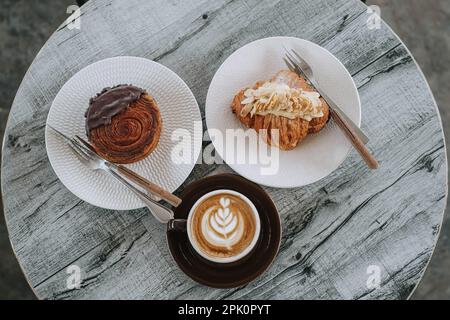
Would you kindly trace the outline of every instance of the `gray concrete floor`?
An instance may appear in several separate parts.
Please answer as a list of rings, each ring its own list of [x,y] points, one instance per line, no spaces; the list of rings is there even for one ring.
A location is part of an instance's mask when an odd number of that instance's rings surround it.
[[[368,0],[368,4],[380,5],[382,18],[393,28],[411,51],[424,72],[436,99],[442,118],[447,143],[450,137],[450,54],[450,1],[446,0]],[[450,216],[447,209],[442,228],[440,238],[431,262],[422,281],[414,294],[412,299],[450,299]]]
[[[441,112],[446,137],[450,138],[450,92],[449,88],[450,78],[450,0],[368,0],[368,4],[380,5],[382,16],[399,35],[413,53],[424,72],[434,93]],[[39,50],[52,33],[66,17],[66,8],[76,2],[72,0],[42,0],[38,1],[20,0],[0,0],[0,139],[3,133],[10,107],[18,87],[28,67]],[[412,297],[416,299],[450,299],[450,217],[446,214],[439,242],[431,263],[422,281]],[[25,280],[20,268],[12,252],[8,238],[3,215],[0,213],[0,299],[34,299],[35,297]],[[0,212],[2,211],[0,197]]]

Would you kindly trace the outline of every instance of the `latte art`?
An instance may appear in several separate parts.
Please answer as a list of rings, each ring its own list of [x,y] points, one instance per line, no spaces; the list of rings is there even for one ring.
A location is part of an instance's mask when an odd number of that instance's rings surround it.
[[[238,255],[248,248],[255,237],[256,229],[256,221],[253,210],[247,202],[237,195],[222,193],[214,195],[203,200],[195,209],[190,227],[193,236],[198,248],[206,255],[213,258],[230,258]]]
[[[231,200],[226,196],[220,198],[219,202],[221,207],[217,208],[216,206],[207,209],[202,220],[202,231],[203,235],[208,242],[215,245],[231,249],[233,245],[241,239],[244,230],[243,223],[238,223],[243,220],[239,216],[237,212],[230,210]]]

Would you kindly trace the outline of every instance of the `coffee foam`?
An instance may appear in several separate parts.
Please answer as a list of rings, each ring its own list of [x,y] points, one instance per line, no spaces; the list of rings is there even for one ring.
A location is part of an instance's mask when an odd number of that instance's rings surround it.
[[[249,247],[255,235],[256,229],[256,219],[250,205],[243,199],[239,196],[225,193],[220,193],[204,199],[195,209],[190,227],[195,240],[199,249],[205,254],[213,258],[230,258],[238,255]]]

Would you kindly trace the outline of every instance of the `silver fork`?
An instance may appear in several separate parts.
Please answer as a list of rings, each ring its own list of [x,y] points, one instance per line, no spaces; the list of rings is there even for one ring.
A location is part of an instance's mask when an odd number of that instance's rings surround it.
[[[288,49],[284,48],[286,52],[286,57],[282,58],[290,70],[304,77],[317,91],[327,103],[330,107],[330,112],[332,117],[355,148],[371,169],[377,169],[379,166],[378,162],[367,148],[365,145],[369,140],[359,127],[350,120],[331,98],[329,98],[327,94],[321,90],[315,78],[313,70],[309,65],[294,49],[291,54]]]
[[[72,141],[68,145],[80,161],[83,164],[92,170],[103,170],[107,172],[125,186],[147,205],[147,207],[153,215],[158,221],[162,223],[166,223],[173,219],[174,215],[173,211],[169,209],[155,201],[146,194],[134,186],[108,166],[108,164],[92,154],[90,150],[83,148]]]
[[[179,197],[176,196],[164,189],[158,185],[150,181],[124,166],[119,164],[115,164],[110,162],[103,159],[110,168],[123,175],[134,183],[135,183],[149,192],[153,199],[157,201],[163,199],[173,206],[178,207],[182,201]],[[90,144],[80,136],[76,135],[72,140],[76,143],[81,143],[80,147],[84,147],[83,146],[91,151],[95,154],[95,158],[101,158]]]
[[[126,178],[137,185],[141,187],[146,191],[150,193],[151,197],[156,201],[163,199],[173,206],[177,207],[181,204],[182,200],[178,197],[174,195],[158,185],[150,181],[124,166],[110,162],[98,155],[94,148],[84,139],[77,135],[73,138],[71,138],[60,131],[56,129],[50,125],[47,125],[50,129],[67,143],[73,143],[77,145],[81,148],[85,150],[91,151],[90,154],[94,159],[104,161],[104,164],[117,173],[122,175]]]
[[[290,70],[300,74],[317,90],[318,90],[321,95],[331,108],[335,110],[341,117],[349,127],[351,127],[365,145],[369,142],[369,138],[365,134],[342,110],[326,93],[321,90],[314,76],[313,70],[307,62],[299,55],[297,51],[291,50],[295,57],[292,55],[286,47],[284,47],[286,54],[286,58],[282,58]]]

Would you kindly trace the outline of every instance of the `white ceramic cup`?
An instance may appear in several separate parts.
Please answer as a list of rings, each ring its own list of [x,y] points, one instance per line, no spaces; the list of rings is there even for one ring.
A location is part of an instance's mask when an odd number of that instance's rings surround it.
[[[199,199],[195,203],[191,209],[188,216],[187,223],[187,232],[190,243],[199,255],[208,260],[217,263],[230,263],[235,262],[243,258],[249,254],[255,246],[259,238],[260,234],[260,220],[258,212],[254,205],[247,197],[240,193],[232,190],[221,189],[210,192],[204,195]],[[199,247],[193,234],[192,233],[191,228],[192,218],[197,207],[206,199],[215,195],[224,193],[236,196],[245,201],[250,207],[252,209],[252,213],[255,219],[256,225],[254,237],[247,248],[237,255],[230,257],[225,258],[221,257],[212,257],[204,253]]]

